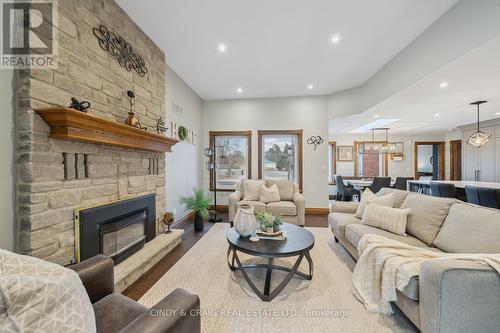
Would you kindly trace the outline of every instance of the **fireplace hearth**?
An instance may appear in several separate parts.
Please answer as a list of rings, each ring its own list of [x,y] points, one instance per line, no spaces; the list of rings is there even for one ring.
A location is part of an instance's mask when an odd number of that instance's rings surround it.
[[[155,194],[137,197],[91,208],[83,209],[78,210],[75,216],[76,246],[76,255],[77,261],[81,261],[99,254],[103,254],[112,258],[116,264],[121,262],[142,248],[146,242],[148,242],[155,237],[155,216],[156,212],[155,205]]]

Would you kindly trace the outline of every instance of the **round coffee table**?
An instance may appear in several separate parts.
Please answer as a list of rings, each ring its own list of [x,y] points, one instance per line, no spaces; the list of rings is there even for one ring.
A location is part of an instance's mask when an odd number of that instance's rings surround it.
[[[243,277],[257,295],[263,301],[270,301],[276,297],[285,287],[294,275],[296,274],[310,281],[313,275],[313,263],[309,251],[314,247],[314,238],[313,234],[304,228],[292,224],[284,223],[280,228],[288,233],[286,240],[270,240],[262,239],[257,242],[252,242],[247,238],[241,238],[234,228],[230,228],[227,232],[227,238],[229,245],[227,253],[227,262],[229,267],[232,271],[237,270],[241,270]],[[265,268],[266,272],[264,291],[260,291],[249,277],[246,269]],[[255,264],[243,265],[238,255],[238,251],[244,253],[254,256],[268,258],[267,264]],[[272,269],[289,272],[282,282],[272,291],[270,289]],[[292,257],[298,256],[297,260],[291,268],[282,266],[274,265],[272,261],[276,258]],[[302,273],[298,270],[301,260],[305,257],[309,265],[309,274]]]

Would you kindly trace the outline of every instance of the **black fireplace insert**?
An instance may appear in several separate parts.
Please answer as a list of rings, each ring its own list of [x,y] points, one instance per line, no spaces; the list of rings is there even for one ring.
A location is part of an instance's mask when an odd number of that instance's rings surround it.
[[[129,199],[91,208],[78,210],[75,216],[76,244],[76,255],[77,261],[81,261],[99,254],[103,254],[112,258],[116,265],[142,248],[145,243],[153,239],[156,233],[155,230],[156,213],[155,204],[155,194],[148,195]]]

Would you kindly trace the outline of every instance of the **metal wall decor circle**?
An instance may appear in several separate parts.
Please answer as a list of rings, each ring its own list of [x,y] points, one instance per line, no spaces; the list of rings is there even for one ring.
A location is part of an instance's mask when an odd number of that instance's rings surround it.
[[[144,77],[148,72],[144,59],[134,52],[130,43],[129,43],[122,37],[110,31],[105,25],[101,24],[98,28],[93,28],[94,35],[98,38],[98,42],[102,49],[108,52],[109,54],[117,59],[120,65],[129,71],[135,70],[140,76]]]
[[[320,136],[312,136],[308,139],[307,140],[307,144],[312,145],[314,145],[314,150],[316,150],[318,145],[322,144],[324,141],[322,137]]]

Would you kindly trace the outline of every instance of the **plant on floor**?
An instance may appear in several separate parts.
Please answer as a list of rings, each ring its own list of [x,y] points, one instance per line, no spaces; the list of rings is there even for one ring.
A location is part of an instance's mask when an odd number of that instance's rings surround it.
[[[194,226],[195,230],[199,231],[203,230],[204,224],[204,220],[209,218],[210,215],[208,210],[210,202],[210,199],[207,197],[202,189],[194,189],[193,195],[180,198],[180,203],[184,205],[186,210],[193,210],[195,214],[195,224]]]

